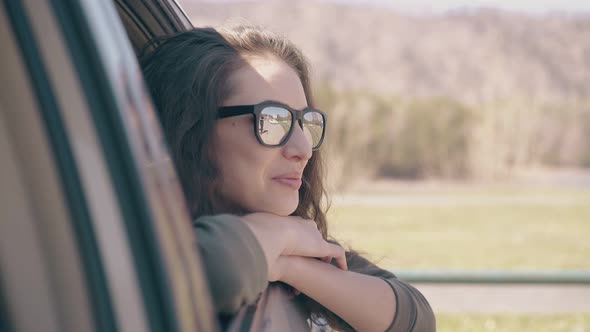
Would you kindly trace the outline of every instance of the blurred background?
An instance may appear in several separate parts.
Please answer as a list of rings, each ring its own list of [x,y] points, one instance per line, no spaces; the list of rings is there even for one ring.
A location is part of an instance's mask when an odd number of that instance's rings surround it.
[[[572,275],[588,277],[590,269],[590,62],[590,1],[383,1],[328,0],[322,1],[206,1],[184,0],[180,2],[196,27],[246,22],[261,25],[286,36],[302,49],[311,64],[315,96],[318,107],[328,113],[328,135],[323,148],[329,166],[330,224],[333,236],[394,272],[427,273],[474,272],[489,279],[519,273],[532,280],[541,273],[552,273],[559,282]],[[450,284],[431,281],[418,284],[436,310],[439,331],[590,331],[590,286],[587,282],[555,283],[466,282]]]

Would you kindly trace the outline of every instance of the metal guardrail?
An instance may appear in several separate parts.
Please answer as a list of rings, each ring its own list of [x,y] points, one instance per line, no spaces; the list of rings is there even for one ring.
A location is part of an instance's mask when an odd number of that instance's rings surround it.
[[[586,284],[590,285],[590,270],[489,270],[477,271],[471,270],[391,270],[400,279],[413,283],[461,283],[484,284]]]

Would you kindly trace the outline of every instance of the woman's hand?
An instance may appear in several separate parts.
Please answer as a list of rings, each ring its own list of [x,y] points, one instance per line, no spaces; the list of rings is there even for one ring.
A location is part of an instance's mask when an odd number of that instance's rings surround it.
[[[243,217],[243,219],[255,235],[261,246],[264,252],[268,267],[268,281],[274,281],[281,280],[289,266],[289,259],[280,259],[285,256],[297,256],[317,258],[326,262],[330,262],[332,258],[336,259],[337,265],[341,270],[346,270],[347,267],[344,249],[337,245],[330,243],[323,239],[314,221],[292,216],[284,217],[266,213],[253,213]]]

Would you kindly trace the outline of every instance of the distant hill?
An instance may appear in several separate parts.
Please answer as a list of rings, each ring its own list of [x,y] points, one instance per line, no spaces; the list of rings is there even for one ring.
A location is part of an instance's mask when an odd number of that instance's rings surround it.
[[[430,16],[412,16],[400,14],[388,9],[360,7],[313,1],[262,1],[216,4],[192,0],[181,3],[196,26],[218,25],[230,18],[241,17],[252,23],[260,24],[285,35],[301,47],[310,60],[316,81],[327,81],[337,88],[371,90],[379,93],[409,96],[447,96],[465,101],[479,101],[503,99],[515,97],[547,101],[590,99],[590,16],[554,15],[542,16],[528,16],[491,10],[462,11]]]

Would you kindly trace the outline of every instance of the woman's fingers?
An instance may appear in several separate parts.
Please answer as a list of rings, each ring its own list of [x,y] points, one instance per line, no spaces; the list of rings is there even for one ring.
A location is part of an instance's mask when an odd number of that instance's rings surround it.
[[[344,253],[342,256],[336,257],[337,265],[340,269],[346,271],[348,270],[346,258]]]
[[[336,259],[336,266],[345,271],[347,267],[344,248],[326,241],[322,236],[315,221],[296,217],[281,217],[263,213],[256,213],[254,214],[246,215],[244,219],[259,241],[264,252],[269,266],[269,275],[280,274],[284,266],[280,264],[275,263],[280,256],[297,256],[317,258],[329,264],[333,258]]]
[[[343,270],[347,270],[347,264],[345,254],[345,250],[340,246],[326,241],[320,238],[314,247],[314,245],[309,245],[305,247],[305,250],[296,250],[288,255],[292,256],[315,257],[324,262],[330,264],[333,258],[336,260],[336,264],[339,268]]]
[[[330,253],[329,257],[336,259],[337,266],[341,269],[343,270],[347,270],[347,264],[345,254],[345,250],[341,247],[335,244],[333,244],[328,242],[324,242],[327,246]]]
[[[295,220],[297,225],[295,226],[300,230],[295,232],[297,235],[293,243],[293,247],[289,250],[283,253],[287,255],[310,257],[314,257],[319,259],[326,263],[330,263],[332,258],[336,259],[336,263],[339,268],[343,270],[347,270],[347,266],[344,249],[338,245],[325,241],[317,228],[317,224],[313,221],[299,218]]]

